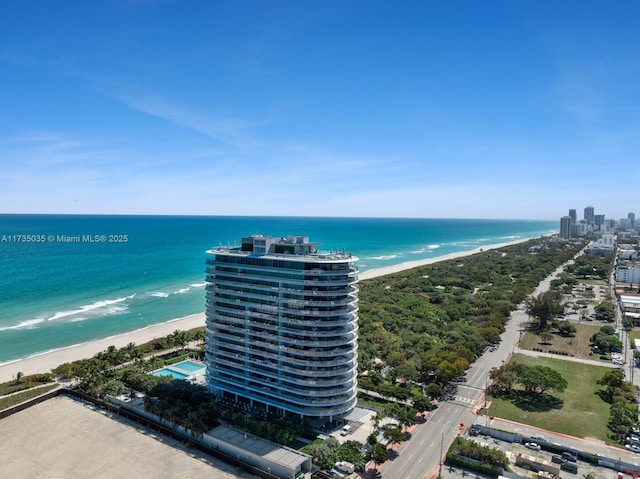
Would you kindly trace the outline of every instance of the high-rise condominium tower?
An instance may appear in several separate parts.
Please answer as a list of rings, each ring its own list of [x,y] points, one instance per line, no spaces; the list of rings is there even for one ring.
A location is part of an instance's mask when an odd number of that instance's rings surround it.
[[[629,213],[628,214],[628,219],[631,227],[633,228],[635,225],[635,213],[631,212]]]
[[[588,224],[592,224],[594,221],[594,208],[591,206],[586,206],[584,210],[584,218]]]
[[[595,226],[599,227],[599,228],[603,226],[604,224],[605,219],[605,215],[603,214],[599,214],[601,215],[594,215],[594,222]]]
[[[571,222],[573,223],[577,223],[577,216],[576,209],[570,209],[569,212],[569,217],[571,218]]]
[[[569,216],[562,216],[560,222],[560,237],[564,239],[570,239],[571,237],[572,218]]]
[[[233,401],[261,407],[283,415],[288,412],[310,417],[329,417],[348,413],[356,405],[357,385],[357,278],[356,257],[344,252],[317,253],[317,243],[310,243],[306,237],[294,236],[283,238],[257,235],[243,238],[239,247],[215,248],[206,252],[206,307],[207,381],[210,390]]]

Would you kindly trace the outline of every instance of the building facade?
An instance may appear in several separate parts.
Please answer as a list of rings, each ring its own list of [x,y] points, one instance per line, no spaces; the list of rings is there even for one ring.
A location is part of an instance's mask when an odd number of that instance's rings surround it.
[[[344,252],[317,253],[317,243],[310,243],[306,237],[296,236],[281,238],[256,235],[242,238],[240,247],[217,248],[207,251],[206,270],[206,304],[207,384],[211,391],[229,400],[280,414],[293,413],[308,417],[332,417],[349,413],[356,406],[357,386],[357,337],[358,325],[356,257]]]
[[[594,221],[594,207],[590,206],[588,206],[584,208],[584,219],[587,223],[588,224],[592,224]]]
[[[569,216],[563,216],[560,221],[560,237],[564,239],[570,239],[572,236],[572,230],[571,232],[572,226],[572,218]]]
[[[616,276],[615,278],[616,282],[634,284],[640,285],[640,264],[633,262],[623,262],[619,263],[616,269]]]

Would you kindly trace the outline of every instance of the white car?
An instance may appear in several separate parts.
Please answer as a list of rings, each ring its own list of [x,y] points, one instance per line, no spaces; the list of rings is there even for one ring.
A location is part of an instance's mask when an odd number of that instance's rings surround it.
[[[626,444],[625,447],[625,449],[629,450],[636,453],[640,452],[640,446],[633,444]]]
[[[538,443],[531,442],[527,442],[529,443],[525,443],[525,447],[526,447],[533,450],[540,451],[541,449],[540,445],[536,444]]]

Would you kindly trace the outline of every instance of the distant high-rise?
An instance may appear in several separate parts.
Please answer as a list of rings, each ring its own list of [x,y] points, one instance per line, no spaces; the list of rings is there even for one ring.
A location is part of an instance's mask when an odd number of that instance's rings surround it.
[[[569,216],[562,216],[560,222],[560,237],[564,239],[570,239],[571,237],[572,218]]]
[[[635,214],[634,212],[630,212],[629,214],[628,212],[628,219],[630,223],[632,229],[635,225]]]
[[[593,224],[594,222],[594,207],[590,206],[586,206],[584,210],[584,218],[588,224]]]
[[[356,257],[344,252],[318,253],[307,237],[293,236],[284,238],[256,235],[242,238],[240,247],[218,247],[207,252],[206,269],[206,339],[207,384],[210,390],[235,402],[264,408],[282,415],[288,412],[310,417],[332,417],[348,413],[355,407],[357,399],[357,364],[358,298]]]
[[[569,217],[571,218],[571,222],[574,223],[578,222],[577,221],[577,216],[576,209],[570,209],[569,212]]]
[[[605,215],[603,214],[597,214],[599,215],[594,215],[594,222],[595,226],[600,227],[603,225],[604,225]]]

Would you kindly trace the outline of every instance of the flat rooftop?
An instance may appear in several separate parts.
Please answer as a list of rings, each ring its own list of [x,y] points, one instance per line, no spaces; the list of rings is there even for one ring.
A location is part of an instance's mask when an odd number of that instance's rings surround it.
[[[250,257],[248,256],[253,256],[266,258],[283,259],[298,261],[343,261],[347,260],[356,261],[360,258],[346,252],[330,252],[332,251],[302,254],[276,253],[258,253],[251,251],[244,251],[237,247],[227,247],[219,246],[207,250],[207,254],[225,254]]]
[[[304,463],[307,460],[308,456],[296,450],[279,445],[233,428],[222,425],[207,433],[211,436],[222,441],[232,444],[255,455],[267,458],[275,463],[281,464],[293,469]]]

